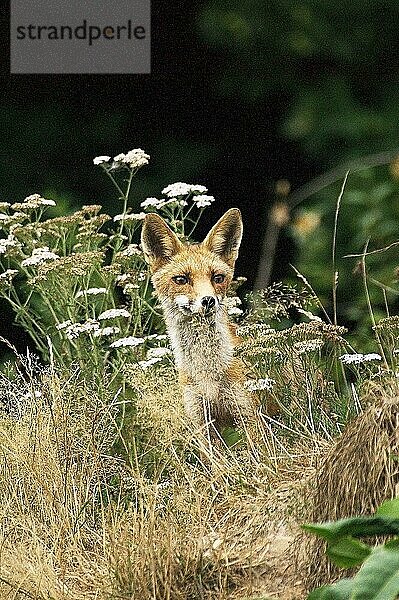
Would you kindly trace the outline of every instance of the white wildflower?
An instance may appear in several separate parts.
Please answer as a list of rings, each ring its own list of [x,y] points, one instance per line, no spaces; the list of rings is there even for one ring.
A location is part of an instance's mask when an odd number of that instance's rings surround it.
[[[199,208],[204,208],[211,205],[211,203],[215,201],[215,197],[208,195],[202,195],[197,198],[194,198],[194,202],[198,209]]]
[[[134,255],[141,255],[142,253],[137,244],[129,244],[124,250],[120,252],[120,256],[130,257]]]
[[[238,296],[234,296],[232,297],[226,297],[224,301],[225,307],[226,305],[228,315],[233,316],[238,316],[244,313],[243,312],[239,307],[242,303],[240,298]]]
[[[96,320],[90,319],[83,323],[73,323],[65,328],[65,332],[67,339],[72,340],[77,338],[83,333],[89,333],[95,331],[99,329],[99,324]]]
[[[370,353],[365,355],[364,354],[363,361],[366,362],[375,360],[378,361],[382,360],[382,356],[376,353]]]
[[[109,161],[112,158],[109,156],[98,156],[93,159],[93,163],[96,165],[98,165]]]
[[[275,380],[268,378],[259,378],[261,379],[249,380],[244,383],[244,387],[248,390],[252,392],[265,390],[268,391],[272,391],[273,385],[275,384]]]
[[[171,198],[178,196],[186,196],[190,194],[202,194],[208,191],[206,187],[201,185],[197,185],[189,184],[181,182],[175,182],[177,183],[171,184],[163,189],[161,193]]]
[[[65,329],[66,328],[70,325],[72,324],[71,320],[69,319],[65,321],[56,325],[56,329],[59,330]]]
[[[115,335],[120,333],[120,328],[116,326],[108,326],[94,331],[93,337],[98,338],[96,337],[101,337]]]
[[[34,194],[32,194],[26,197],[23,202],[26,203],[35,202],[39,200],[40,200],[41,197],[40,194],[36,193]]]
[[[28,266],[32,266],[36,265],[52,260],[56,260],[60,258],[57,254],[49,250],[49,247],[45,246],[46,247],[37,248],[32,251],[32,255],[21,262],[21,266],[25,267]]]
[[[110,346],[111,348],[115,348],[133,346],[137,346],[144,343],[144,338],[140,338],[132,336],[128,336],[130,337],[121,338],[113,342]]]
[[[45,206],[56,206],[56,204],[54,200],[44,198],[39,194],[35,193],[37,194],[32,194],[26,197],[23,201],[23,203],[26,207],[35,209],[42,205]],[[22,206],[20,205],[15,205],[18,206]]]
[[[75,299],[88,295],[93,295],[93,296],[102,294],[106,294],[107,292],[106,288],[89,288],[86,290],[81,290],[76,294]]]
[[[140,204],[141,207],[145,208],[151,206],[157,208],[165,201],[161,200],[157,200],[159,199],[153,197],[149,197]]]
[[[2,210],[6,209],[10,207],[10,203],[8,202],[0,202],[0,210]]]
[[[356,353],[354,354],[345,354],[339,357],[343,364],[358,364],[375,360],[381,360],[381,355],[374,353],[366,354]]]
[[[130,213],[120,214],[116,215],[113,219],[114,222],[122,221],[126,222],[131,221],[143,220],[146,216],[146,213],[142,212],[138,213]]]
[[[124,156],[123,162],[127,164],[131,169],[138,168],[145,165],[149,163],[150,156],[141,149],[137,148],[130,151]]]
[[[324,342],[321,338],[315,338],[313,339],[296,342],[293,347],[299,355],[308,352],[317,351],[323,346]]]
[[[7,238],[5,239],[1,239],[0,242],[0,255],[2,254],[6,254],[9,249],[14,248],[21,247],[21,245],[12,234],[9,234]]]
[[[116,282],[121,285],[127,281],[131,278],[131,274],[129,273],[123,273],[125,274],[117,275],[116,278]]]
[[[248,336],[256,338],[270,333],[276,331],[268,325],[264,323],[254,323],[247,325],[243,325],[237,328],[236,332],[238,336],[243,337],[248,337]]]
[[[172,352],[169,348],[161,347],[158,347],[154,348],[150,348],[147,353],[147,359],[150,359],[156,357],[162,357],[173,354],[172,353]]]
[[[146,360],[138,361],[135,366],[139,367],[145,370],[157,363],[161,362],[162,361],[162,357],[153,357]]]
[[[163,208],[164,206],[171,205],[175,204],[183,207],[188,205],[188,203],[185,199],[181,198],[172,197],[171,199],[165,200],[159,204],[158,208]]]
[[[227,311],[228,315],[233,316],[239,316],[243,314],[243,310],[236,306],[233,306],[227,309]]]
[[[149,163],[150,156],[143,151],[141,148],[130,150],[127,154],[121,153],[113,158],[113,163],[112,168],[116,169],[124,165],[126,165],[132,169],[138,168],[145,165]]]
[[[135,292],[140,289],[140,285],[136,284],[128,283],[123,288],[123,293],[126,295],[128,295]]]
[[[0,281],[2,282],[11,283],[12,279],[14,278],[17,273],[18,275],[18,270],[12,269],[7,269],[6,271],[1,274],[0,275]]]
[[[98,316],[98,320],[112,319],[116,318],[123,317],[129,318],[132,315],[125,309],[110,309],[103,312]]]
[[[2,213],[0,213],[0,221],[8,221],[10,218],[10,216],[6,214]]]

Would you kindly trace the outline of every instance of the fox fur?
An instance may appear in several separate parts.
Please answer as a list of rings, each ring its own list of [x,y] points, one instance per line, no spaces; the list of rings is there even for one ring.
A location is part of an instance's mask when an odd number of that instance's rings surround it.
[[[142,233],[142,246],[146,259],[150,266],[154,288],[162,307],[184,394],[185,409],[194,426],[213,428],[214,433],[220,433],[224,427],[238,425],[255,418],[256,406],[243,386],[245,378],[243,363],[234,356],[234,348],[240,341],[235,332],[235,327],[229,322],[224,300],[233,276],[234,267],[241,241],[243,228],[240,211],[234,207],[225,213],[200,244],[183,244],[167,225],[163,219],[154,213],[148,214],[144,221]]]

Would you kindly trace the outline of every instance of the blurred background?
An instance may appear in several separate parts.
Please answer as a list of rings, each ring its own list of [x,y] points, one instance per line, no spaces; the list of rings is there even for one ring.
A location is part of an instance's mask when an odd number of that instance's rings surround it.
[[[159,196],[163,187],[176,181],[205,184],[217,200],[204,214],[199,234],[203,235],[228,207],[237,206],[243,211],[245,236],[236,274],[248,277],[247,289],[282,279],[296,280],[291,263],[306,277],[329,312],[333,279],[332,244],[336,204],[346,170],[350,169],[337,224],[338,318],[360,337],[367,330],[365,289],[354,259],[343,259],[344,254],[361,252],[369,239],[369,250],[382,247],[398,239],[399,207],[399,62],[399,4],[393,1],[377,2],[362,0],[327,2],[323,0],[241,1],[208,0],[152,1],[152,75],[44,76],[8,75],[6,47],[0,87],[1,200],[16,202],[35,192],[57,201],[60,214],[88,203],[102,204],[105,211],[115,215],[121,210],[109,181],[91,161],[96,155],[112,155],[140,147],[151,155],[150,165],[142,169],[135,181],[133,195],[136,209],[146,196]],[[370,259],[370,289],[377,316],[386,314],[386,299],[395,310],[397,248]],[[0,333],[6,336],[10,326],[5,316]]]

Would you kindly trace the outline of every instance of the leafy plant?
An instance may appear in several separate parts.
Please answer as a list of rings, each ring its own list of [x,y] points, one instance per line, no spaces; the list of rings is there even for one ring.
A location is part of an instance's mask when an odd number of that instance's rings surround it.
[[[46,211],[57,204],[52,200],[35,193],[17,203],[0,202],[0,266],[4,269],[0,276],[0,295],[8,301],[15,313],[16,320],[28,333],[46,361],[53,355],[59,365],[67,368],[74,362],[78,362],[84,372],[109,369],[111,380],[120,377],[128,363],[144,369],[161,361],[171,352],[164,346],[167,342],[163,321],[152,292],[144,256],[138,244],[141,222],[148,212],[159,211],[174,231],[183,238],[192,235],[204,210],[214,199],[204,186],[181,183],[172,184],[163,190],[164,199],[148,198],[141,203],[142,211],[134,214],[129,206],[133,179],[139,170],[148,163],[150,157],[140,148],[113,157],[99,156],[94,159],[117,190],[122,207],[122,213],[112,217],[101,212],[102,207],[98,205],[86,206],[70,215],[47,218]]]
[[[399,593],[399,498],[382,503],[374,516],[366,517],[353,517],[337,521],[303,526],[304,530],[323,538],[327,543],[327,554],[334,564],[343,568],[351,568],[361,565],[359,570],[353,578],[345,578],[332,585],[324,586],[313,591],[308,596],[308,600],[395,600]],[[385,543],[372,546],[358,539],[373,536],[395,536]]]

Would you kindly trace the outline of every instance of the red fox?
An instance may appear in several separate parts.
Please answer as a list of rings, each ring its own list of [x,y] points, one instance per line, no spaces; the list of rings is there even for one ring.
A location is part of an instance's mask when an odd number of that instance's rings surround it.
[[[156,294],[161,303],[179,374],[179,378],[184,390],[185,409],[194,426],[209,428],[210,433],[218,435],[224,427],[237,425],[255,419],[256,405],[243,387],[245,379],[244,366],[234,355],[234,348],[240,341],[235,332],[235,326],[229,323],[224,300],[233,276],[233,272],[241,241],[243,228],[240,210],[233,208],[224,214],[200,244],[183,244],[159,215],[150,212],[145,218],[142,233],[142,247],[152,274],[152,280]]]

